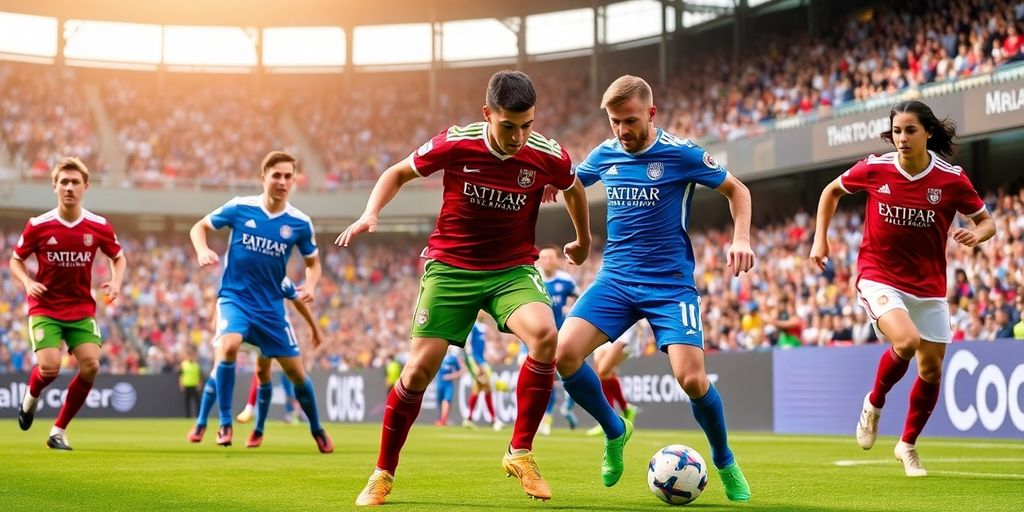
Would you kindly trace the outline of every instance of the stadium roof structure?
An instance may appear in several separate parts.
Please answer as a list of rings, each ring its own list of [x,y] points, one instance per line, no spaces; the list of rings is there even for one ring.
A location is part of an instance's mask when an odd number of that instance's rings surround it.
[[[622,0],[519,0],[510,3],[473,0],[179,0],[171,2],[140,2],[132,0],[91,0],[84,2],[73,0],[5,0],[3,10],[20,13],[66,18],[174,25],[223,25],[265,27],[270,26],[317,26],[328,25],[349,26],[459,20],[483,18],[504,18],[605,5]],[[683,6],[688,10],[723,13],[730,12],[732,8],[721,6],[722,2],[688,2],[665,0],[669,4]]]

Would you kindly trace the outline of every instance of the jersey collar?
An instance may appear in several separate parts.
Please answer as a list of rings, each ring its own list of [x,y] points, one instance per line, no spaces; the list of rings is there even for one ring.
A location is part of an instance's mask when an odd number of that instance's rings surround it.
[[[271,213],[266,207],[262,196],[260,196],[259,203],[260,208],[270,220],[281,216],[285,214],[291,207],[290,203],[286,202],[283,209],[277,213]]]
[[[928,166],[921,172],[913,176],[906,172],[901,166],[898,153],[897,154],[894,159],[894,164],[899,173],[905,177],[908,181],[916,181],[921,179],[930,173],[935,166],[936,160],[936,156],[932,150],[928,150],[930,161]]]
[[[633,153],[627,152],[619,141],[620,150],[627,155],[634,157],[642,155],[649,151],[656,145],[660,138],[662,134],[662,130],[659,128],[655,128],[656,135],[653,139],[652,143],[646,147],[637,152]]]
[[[86,215],[86,210],[82,208],[80,216],[75,220],[70,222],[66,220],[60,216],[59,208],[56,208],[53,210],[56,220],[63,225],[68,228],[73,228],[79,224],[85,219]]]
[[[484,123],[484,142],[487,148],[491,154],[503,161],[509,159],[514,155],[503,154],[492,147],[490,143],[489,130],[489,123]]]

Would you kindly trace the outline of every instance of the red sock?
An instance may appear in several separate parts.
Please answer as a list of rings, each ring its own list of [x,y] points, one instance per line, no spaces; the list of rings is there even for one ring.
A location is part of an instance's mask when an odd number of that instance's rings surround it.
[[[532,450],[532,443],[544,414],[553,388],[555,368],[554,362],[543,363],[527,357],[520,371],[516,390],[517,400],[517,416],[515,421],[511,448]]]
[[[93,386],[92,382],[87,381],[79,374],[74,377],[68,387],[66,397],[62,406],[55,424],[59,428],[66,429],[68,424],[80,410]]]
[[[38,398],[41,394],[42,390],[56,379],[56,376],[52,377],[43,377],[40,373],[38,365],[34,365],[31,370],[29,382],[29,388],[31,396]]]
[[[392,389],[387,398],[385,411],[382,423],[381,447],[376,468],[388,471],[394,476],[398,463],[400,452],[407,438],[409,431],[420,411],[424,392],[406,390],[399,380]]]
[[[601,380],[602,389],[610,405],[614,407],[617,403],[624,413],[628,405],[624,397],[620,381],[617,376],[613,376],[613,377]]]
[[[472,393],[468,401],[468,414],[467,419],[472,419],[473,413],[478,400],[478,393]]]
[[[885,396],[891,389],[905,374],[909,366],[909,360],[903,360],[895,351],[891,346],[881,357],[879,363],[873,389],[869,396],[869,400],[872,405],[878,408],[883,408],[885,401]]]
[[[490,414],[492,423],[497,420],[497,419],[492,396],[492,392],[486,390],[484,393],[485,404]]]
[[[913,445],[930,417],[937,402],[940,391],[940,383],[930,383],[918,377],[914,383],[910,395],[909,408],[902,437],[903,442]]]
[[[248,398],[247,405],[254,407],[256,404],[258,387],[259,385],[258,374],[254,374],[252,380],[249,392]]]

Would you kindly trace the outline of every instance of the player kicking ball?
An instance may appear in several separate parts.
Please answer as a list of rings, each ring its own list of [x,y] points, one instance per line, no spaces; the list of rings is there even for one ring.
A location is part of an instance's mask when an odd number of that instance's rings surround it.
[[[333,444],[320,424],[313,383],[303,369],[296,335],[285,313],[281,287],[285,280],[287,263],[293,248],[297,247],[305,262],[305,282],[296,299],[310,303],[321,272],[312,220],[288,202],[298,171],[296,158],[286,153],[274,150],[264,158],[261,166],[262,194],[258,196],[236,197],[197,222],[189,232],[200,267],[216,264],[220,257],[207,245],[207,231],[229,227],[231,232],[217,304],[216,360],[215,376],[220,425],[217,434],[217,445],[230,446],[233,438],[232,411],[236,356],[243,340],[259,348],[262,357],[276,359],[295,388],[296,397],[309,422],[312,435],[322,453],[333,452]]]
[[[40,394],[58,375],[61,367],[62,339],[77,362],[78,372],[69,384],[66,396],[47,441],[47,447],[60,450],[72,450],[65,429],[86,401],[100,366],[102,338],[95,317],[95,304],[90,288],[94,258],[97,248],[110,259],[111,280],[101,286],[108,304],[118,298],[126,267],[126,260],[110,222],[82,208],[82,201],[89,184],[89,170],[78,158],[68,157],[59,160],[51,172],[53,186],[58,202],[57,208],[29,220],[15,248],[10,263],[12,276],[23,285],[28,296],[29,318],[29,335],[38,364],[32,368],[27,390],[18,412],[19,427],[26,432],[32,425]],[[24,261],[34,254],[39,266],[34,278],[29,276]]]
[[[856,430],[857,443],[867,451],[876,440],[880,415],[888,392],[905,374],[916,355],[918,374],[910,393],[909,408],[902,436],[893,453],[903,464],[907,477],[927,476],[915,445],[938,400],[943,358],[952,337],[946,294],[946,247],[949,230],[958,212],[973,221],[973,228],[956,228],[952,239],[969,248],[990,239],[996,232],[995,222],[962,168],[943,161],[955,153],[955,127],[950,120],[940,121],[925,103],[907,100],[894,106],[889,113],[891,130],[881,133],[882,139],[896,147],[896,151],[863,159],[827,186],[820,196],[810,260],[824,271],[829,253],[827,232],[841,196],[863,191],[868,194],[863,239],[857,262],[858,272],[857,288],[860,303],[884,337],[892,343],[879,361],[872,389],[865,397]]]

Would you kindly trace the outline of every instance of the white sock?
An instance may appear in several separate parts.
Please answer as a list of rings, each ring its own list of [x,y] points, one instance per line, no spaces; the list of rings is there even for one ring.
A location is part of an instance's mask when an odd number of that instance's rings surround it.
[[[58,435],[65,436],[66,434],[66,430],[55,425],[51,428],[50,435],[51,436]]]
[[[38,397],[32,397],[30,392],[26,391],[21,407],[23,411],[30,411],[34,412],[36,406],[38,401]]]

